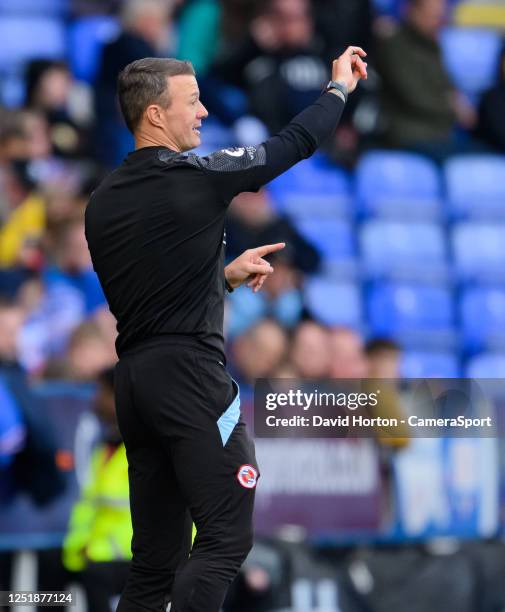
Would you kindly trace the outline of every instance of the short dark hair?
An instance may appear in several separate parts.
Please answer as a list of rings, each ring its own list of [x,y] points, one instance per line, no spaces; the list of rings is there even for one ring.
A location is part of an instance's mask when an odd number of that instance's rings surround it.
[[[167,83],[167,77],[182,75],[196,75],[191,62],[178,60],[170,58],[144,58],[128,64],[120,73],[118,77],[118,93],[121,110],[128,128],[133,133],[140,123],[144,111],[149,104],[158,103],[166,108],[170,105],[169,89]]]
[[[384,352],[400,352],[401,348],[399,344],[395,341],[389,338],[377,337],[369,340],[365,345],[364,350],[366,355],[369,356],[379,353]]]

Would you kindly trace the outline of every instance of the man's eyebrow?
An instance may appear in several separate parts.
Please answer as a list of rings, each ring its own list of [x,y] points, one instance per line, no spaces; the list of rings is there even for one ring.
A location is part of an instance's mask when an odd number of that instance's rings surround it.
[[[199,98],[200,92],[198,91],[193,92],[190,96],[192,98],[194,97]]]

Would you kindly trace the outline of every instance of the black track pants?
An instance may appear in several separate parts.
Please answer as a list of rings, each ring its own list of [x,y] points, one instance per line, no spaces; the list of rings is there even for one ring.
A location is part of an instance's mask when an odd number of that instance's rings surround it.
[[[171,341],[158,339],[122,356],[116,368],[116,398],[119,426],[125,443],[129,466],[130,496],[133,530],[132,550],[133,558],[127,583],[118,607],[118,612],[164,611],[168,601],[172,602],[171,612],[219,612],[228,587],[252,547],[252,516],[256,479],[259,474],[252,443],[239,416],[237,387],[216,356],[201,349],[191,338]],[[197,528],[197,535],[189,557],[191,526],[188,510]]]

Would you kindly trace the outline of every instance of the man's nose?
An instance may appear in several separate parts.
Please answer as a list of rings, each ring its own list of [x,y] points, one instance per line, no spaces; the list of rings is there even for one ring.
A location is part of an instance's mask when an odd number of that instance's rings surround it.
[[[200,107],[198,115],[198,117],[203,119],[207,118],[209,113],[208,112],[204,105],[201,103],[200,102]]]

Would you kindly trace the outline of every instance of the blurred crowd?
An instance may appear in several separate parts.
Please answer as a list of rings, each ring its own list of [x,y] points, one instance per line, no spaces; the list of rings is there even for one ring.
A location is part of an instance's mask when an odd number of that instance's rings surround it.
[[[351,97],[336,132],[323,147],[328,159],[352,168],[362,152],[371,148],[401,148],[420,152],[440,163],[455,151],[505,151],[505,51],[500,55],[494,84],[476,101],[456,89],[443,62],[440,38],[443,27],[457,17],[468,25],[481,23],[484,14],[466,1],[464,11],[448,0],[72,0],[67,23],[98,15],[114,16],[119,26],[97,51],[96,62],[85,75],[76,73],[71,57],[33,56],[22,64],[23,95],[12,104],[0,80],[0,470],[4,469],[42,424],[26,423],[16,404],[29,405],[31,381],[99,382],[96,407],[106,426],[103,444],[96,453],[96,478],[112,478],[125,485],[124,477],[100,472],[116,453],[124,471],[125,463],[113,418],[112,369],[116,361],[116,326],[92,268],[84,233],[84,213],[88,197],[104,175],[120,162],[134,144],[119,114],[115,90],[117,74],[127,63],[146,56],[173,56],[191,61],[196,69],[202,100],[210,112],[209,127],[203,131],[204,148],[257,144],[280,129],[321,93],[331,73],[331,62],[350,44],[362,46],[368,53],[369,78]],[[246,391],[260,377],[400,378],[401,347],[389,338],[366,338],[362,330],[345,327],[329,328],[309,314],[304,281],[320,270],[322,256],[317,245],[301,234],[289,218],[275,210],[267,188],[256,194],[242,193],[232,204],[227,227],[227,258],[232,259],[248,248],[284,240],[286,248],[270,259],[276,272],[267,279],[261,292],[235,291],[227,301],[225,324],[230,370]],[[124,511],[104,517],[87,515],[87,501],[101,492],[87,489],[74,513],[66,545],[66,568],[77,571],[84,566],[79,520],[88,525],[116,525],[123,561],[128,558],[127,488],[116,491]],[[91,563],[85,583],[90,601],[121,590],[114,581],[124,576],[124,566],[113,568],[109,578],[93,571],[92,561],[101,561],[100,550],[86,560]],[[485,26],[505,27],[505,17],[496,9]],[[248,574],[251,591],[260,590],[265,575]],[[0,493],[8,488],[2,472]]]
[[[442,26],[451,19],[451,4],[443,0],[408,0],[391,9],[389,15],[380,14],[370,0],[267,0],[257,1],[215,0],[127,0],[123,2],[73,3],[75,17],[96,9],[118,15],[122,29],[100,51],[92,84],[77,80],[67,61],[35,57],[24,65],[25,96],[20,107],[0,107],[0,325],[6,346],[2,358],[16,359],[32,378],[54,378],[87,381],[115,361],[115,326],[92,269],[84,235],[83,216],[88,196],[100,179],[133,145],[119,115],[115,95],[115,76],[123,66],[139,57],[170,54],[190,59],[196,67],[204,103],[209,107],[213,124],[226,128],[227,145],[255,143],[279,129],[319,94],[330,73],[330,61],[350,43],[361,45],[368,50],[371,78],[351,99],[342,122],[325,149],[330,156],[351,165],[363,149],[371,146],[413,148],[441,160],[453,150],[494,148],[505,150],[502,118],[505,62],[501,61],[494,87],[484,94],[478,107],[453,87],[442,61],[438,37]],[[304,277],[319,271],[319,248],[300,235],[289,219],[275,212],[266,189],[258,194],[243,194],[233,203],[228,228],[228,258],[235,256],[246,248],[269,242],[285,240],[288,248],[275,258],[275,272],[262,293],[253,296],[237,291],[230,301],[227,320],[228,337],[233,344],[232,368],[245,368],[244,379],[253,377],[243,355],[252,349],[263,328],[275,326],[281,360],[273,359],[272,367],[297,372],[297,347],[310,339],[320,357],[330,352],[334,334],[324,340],[317,322],[307,322],[303,290]],[[336,375],[339,364],[321,365],[321,371]]]

